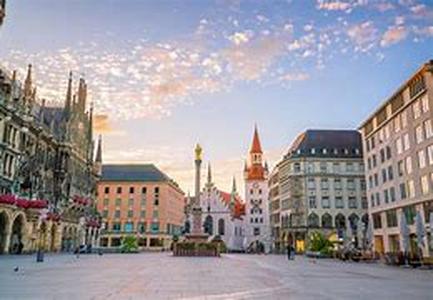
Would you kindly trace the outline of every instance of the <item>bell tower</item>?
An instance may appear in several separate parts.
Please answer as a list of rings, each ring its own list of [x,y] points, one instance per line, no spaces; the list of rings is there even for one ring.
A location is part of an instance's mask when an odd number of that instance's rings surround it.
[[[244,171],[245,187],[245,231],[246,239],[244,247],[248,247],[251,245],[262,245],[264,251],[268,252],[270,248],[270,225],[268,203],[268,176],[267,165],[263,160],[263,152],[257,127],[256,125],[254,129],[253,140],[249,152],[248,160],[245,165]]]

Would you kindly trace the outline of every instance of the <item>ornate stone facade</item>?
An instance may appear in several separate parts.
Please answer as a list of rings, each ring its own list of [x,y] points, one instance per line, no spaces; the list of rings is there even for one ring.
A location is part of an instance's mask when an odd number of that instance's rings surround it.
[[[32,66],[29,65],[27,75],[23,85],[18,80],[16,71],[10,74],[0,68],[0,253],[19,252],[29,252],[41,249],[53,251],[70,250],[79,245],[96,243],[99,220],[94,204],[96,192],[96,184],[99,177],[101,163],[93,160],[94,145],[92,128],[93,124],[93,107],[86,111],[87,87],[83,78],[79,80],[77,93],[73,93],[72,72],[69,77],[64,107],[47,106],[44,99],[39,100],[36,95],[36,88],[33,84]]]

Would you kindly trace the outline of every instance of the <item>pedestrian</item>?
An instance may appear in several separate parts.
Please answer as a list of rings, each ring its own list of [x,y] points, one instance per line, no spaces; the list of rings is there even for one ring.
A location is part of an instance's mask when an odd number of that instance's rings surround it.
[[[295,249],[293,245],[290,246],[291,250],[291,259],[294,260],[295,258],[295,253],[296,255],[295,250]]]
[[[291,260],[291,246],[289,243],[287,246],[287,252],[288,260]]]

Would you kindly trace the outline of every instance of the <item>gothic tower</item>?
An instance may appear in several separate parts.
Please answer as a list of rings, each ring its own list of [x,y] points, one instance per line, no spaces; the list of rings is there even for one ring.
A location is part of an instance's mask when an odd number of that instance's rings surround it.
[[[256,245],[260,244],[264,246],[264,251],[269,251],[270,245],[270,225],[268,203],[268,177],[267,164],[263,162],[263,153],[257,128],[257,126],[255,126],[252,144],[249,153],[248,161],[245,166],[244,172],[245,188],[245,223],[246,247],[249,247],[254,241]]]

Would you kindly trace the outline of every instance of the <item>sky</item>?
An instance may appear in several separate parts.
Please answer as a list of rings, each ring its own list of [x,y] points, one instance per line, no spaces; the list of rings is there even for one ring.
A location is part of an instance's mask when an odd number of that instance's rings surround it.
[[[0,31],[0,64],[10,70],[17,69],[22,80],[28,63],[32,63],[39,96],[54,105],[62,105],[65,99],[68,71],[72,70],[75,81],[82,77],[88,82],[89,101],[94,103],[96,118],[95,130],[103,136],[103,159],[105,163],[153,163],[178,182],[185,192],[193,191],[193,148],[199,142],[204,150],[204,169],[209,161],[212,165],[214,182],[222,190],[230,191],[233,175],[237,179],[239,190],[243,193],[243,167],[252,139],[254,125],[257,124],[266,159],[271,167],[279,161],[297,135],[308,128],[355,129],[415,71],[426,61],[433,58],[433,1],[407,0],[249,0],[187,0],[183,1],[155,0],[16,0],[7,2],[7,17]]]

